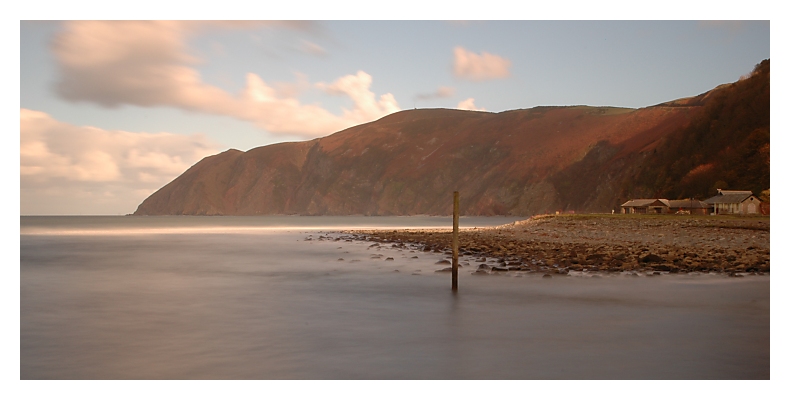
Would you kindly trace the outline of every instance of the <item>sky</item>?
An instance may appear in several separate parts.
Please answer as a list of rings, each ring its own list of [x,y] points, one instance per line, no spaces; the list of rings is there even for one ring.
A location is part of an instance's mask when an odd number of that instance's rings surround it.
[[[153,21],[23,21],[19,23],[20,69],[20,215],[122,215],[134,212],[138,204],[202,158],[231,148],[243,150],[280,142],[310,140],[402,110],[417,108],[454,108],[494,112],[548,105],[583,105],[640,108],[705,92],[721,84],[737,81],[762,60],[770,57],[770,21],[677,21],[439,20]]]

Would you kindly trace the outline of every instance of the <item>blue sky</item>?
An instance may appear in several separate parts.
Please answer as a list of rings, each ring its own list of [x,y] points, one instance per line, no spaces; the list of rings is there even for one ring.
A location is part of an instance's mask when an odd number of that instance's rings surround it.
[[[496,112],[545,105],[577,105],[642,107],[702,93],[720,84],[736,81],[762,60],[770,57],[770,22],[764,21],[341,21],[226,23],[176,22],[22,21],[20,25],[20,160],[21,214],[130,214],[143,199],[203,157],[230,148],[245,150],[272,143],[311,139],[378,118],[403,108],[464,108]]]

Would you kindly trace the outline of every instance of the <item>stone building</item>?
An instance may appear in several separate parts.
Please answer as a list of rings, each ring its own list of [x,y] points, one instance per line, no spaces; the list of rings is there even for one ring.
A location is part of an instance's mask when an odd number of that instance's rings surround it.
[[[673,214],[684,214],[707,215],[711,212],[712,206],[705,202],[694,199],[682,199],[678,200],[668,200],[669,208],[669,212]]]
[[[663,199],[633,199],[621,205],[621,213],[626,214],[686,214],[707,215],[712,209],[710,205],[698,200],[692,199],[671,200]]]
[[[626,214],[664,214],[669,213],[669,200],[663,199],[633,199],[621,205],[621,213]]]
[[[723,190],[717,188],[718,194],[704,201],[712,207],[711,213],[717,215],[735,214],[746,215],[761,215],[760,200],[749,191]]]

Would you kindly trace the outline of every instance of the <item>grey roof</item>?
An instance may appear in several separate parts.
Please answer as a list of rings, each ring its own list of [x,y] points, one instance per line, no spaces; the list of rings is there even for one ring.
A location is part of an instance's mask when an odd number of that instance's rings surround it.
[[[665,199],[633,199],[621,205],[621,207],[646,207],[658,201],[658,202],[663,203],[659,205],[668,206],[669,201]]]
[[[693,209],[708,208],[709,205],[699,200],[682,199],[680,200],[669,200],[668,202],[670,208],[695,208]]]
[[[713,204],[723,204],[721,203],[729,204],[734,203],[736,204],[741,203],[753,195],[751,191],[737,191],[719,190],[717,195],[705,200],[706,203]]]

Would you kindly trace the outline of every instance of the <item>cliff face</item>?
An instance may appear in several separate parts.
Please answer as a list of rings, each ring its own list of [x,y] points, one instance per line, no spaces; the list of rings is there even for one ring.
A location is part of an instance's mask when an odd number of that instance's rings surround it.
[[[494,113],[441,109],[425,109],[404,111],[312,141],[270,145],[243,152],[231,150],[204,159],[152,195],[139,206],[134,215],[254,215],[277,214],[329,215],[381,215],[450,214],[452,210],[452,191],[460,190],[462,215],[528,215],[565,210],[609,212],[622,202],[623,183],[634,179],[643,163],[659,149],[668,135],[686,129],[699,118],[711,96],[710,92],[697,97],[640,109],[593,107],[543,107]],[[730,89],[722,86],[712,92]]]

